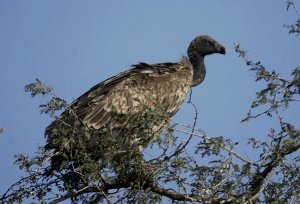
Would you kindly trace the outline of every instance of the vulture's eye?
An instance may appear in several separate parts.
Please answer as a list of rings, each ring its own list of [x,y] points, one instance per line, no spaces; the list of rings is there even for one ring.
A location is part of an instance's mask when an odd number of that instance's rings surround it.
[[[207,46],[211,44],[210,43],[208,40],[204,40],[203,43],[206,47]]]

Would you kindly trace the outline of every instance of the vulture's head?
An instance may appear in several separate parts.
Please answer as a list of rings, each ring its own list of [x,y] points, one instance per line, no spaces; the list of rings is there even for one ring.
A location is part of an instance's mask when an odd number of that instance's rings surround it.
[[[190,58],[198,57],[200,56],[204,57],[204,56],[215,53],[225,54],[226,52],[226,50],[224,46],[215,40],[210,37],[205,35],[200,35],[202,36],[197,36],[191,43],[188,49],[188,54]]]

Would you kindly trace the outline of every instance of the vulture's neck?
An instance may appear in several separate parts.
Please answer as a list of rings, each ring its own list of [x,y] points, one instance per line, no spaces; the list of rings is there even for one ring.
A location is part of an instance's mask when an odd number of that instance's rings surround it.
[[[193,80],[192,87],[195,86],[200,85],[198,84],[202,83],[205,78],[206,72],[206,70],[204,62],[204,58],[203,56],[195,55],[197,56],[193,55],[195,56],[190,56],[190,60],[193,66]]]

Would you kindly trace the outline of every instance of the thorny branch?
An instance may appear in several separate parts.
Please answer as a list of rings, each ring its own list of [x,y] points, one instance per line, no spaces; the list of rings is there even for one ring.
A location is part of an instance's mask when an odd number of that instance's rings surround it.
[[[216,200],[211,199],[209,200],[205,200],[203,196],[195,194],[184,194],[177,192],[173,190],[163,188],[156,185],[152,182],[148,182],[143,186],[143,190],[147,191],[148,192],[150,191],[169,198],[174,201],[186,201],[202,203],[221,204],[232,203],[232,200],[221,200],[216,199]],[[116,189],[126,188],[130,187],[130,181],[123,183],[118,183],[108,184],[102,187],[92,186],[87,186],[79,190],[74,192],[70,192],[64,195],[59,198],[53,200],[48,204],[56,204],[69,199],[72,197],[77,196],[88,193],[96,193],[102,195],[103,198],[106,198],[106,194],[111,190]],[[112,202],[110,199],[108,202]]]
[[[234,150],[230,148],[225,146],[226,145],[220,145],[219,147],[225,150],[231,154],[235,156],[244,162],[245,162],[254,166],[263,166],[262,164],[258,164],[254,162],[247,159],[246,159],[239,154],[234,151]],[[191,132],[184,130],[173,128],[174,131],[180,132],[197,137],[202,138],[208,140],[212,140],[212,138],[206,135],[199,134]]]
[[[275,170],[279,164],[279,163],[283,161],[285,157],[286,156],[295,152],[300,148],[300,144],[295,144],[291,146],[285,144],[280,148],[279,152],[274,152],[272,156],[273,156],[274,159],[267,164],[265,168],[262,172],[257,172],[253,177],[253,179],[250,183],[250,189],[249,194],[245,196],[250,198],[248,200],[250,204],[253,201],[257,200],[261,192],[262,192],[271,176],[273,171]]]
[[[187,146],[192,138],[196,127],[198,116],[198,112],[197,108],[193,102],[191,101],[192,97],[192,90],[191,88],[189,99],[187,103],[192,105],[193,109],[194,109],[195,115],[193,122],[193,124],[191,128],[192,129],[191,132],[187,133],[189,134],[189,137],[187,141],[182,145],[183,144],[178,145],[178,146],[174,152],[174,153],[168,156],[166,156],[161,160],[158,162],[160,163],[164,162],[168,160],[169,160],[175,156],[179,155]],[[162,157],[166,153],[167,149],[165,149],[162,155],[155,159],[150,160],[153,161],[157,159]],[[170,128],[169,126],[164,127],[170,130],[175,130],[174,128]]]

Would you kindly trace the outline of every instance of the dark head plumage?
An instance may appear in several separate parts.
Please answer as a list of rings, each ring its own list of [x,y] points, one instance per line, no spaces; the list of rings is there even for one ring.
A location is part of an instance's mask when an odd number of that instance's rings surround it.
[[[206,74],[206,69],[204,63],[204,58],[206,55],[215,54],[213,53],[225,54],[226,50],[224,46],[209,36],[205,35],[200,35],[202,36],[197,36],[190,44],[187,51],[189,58],[189,59],[193,66],[194,71],[193,76],[193,82],[192,86],[196,86],[203,82],[204,79]]]
[[[210,54],[216,53],[225,54],[226,52],[226,50],[224,46],[209,36],[205,35],[200,35],[202,36],[198,36],[193,40],[192,41],[188,49],[188,53],[189,57],[193,56],[194,55],[199,55],[203,57]]]

